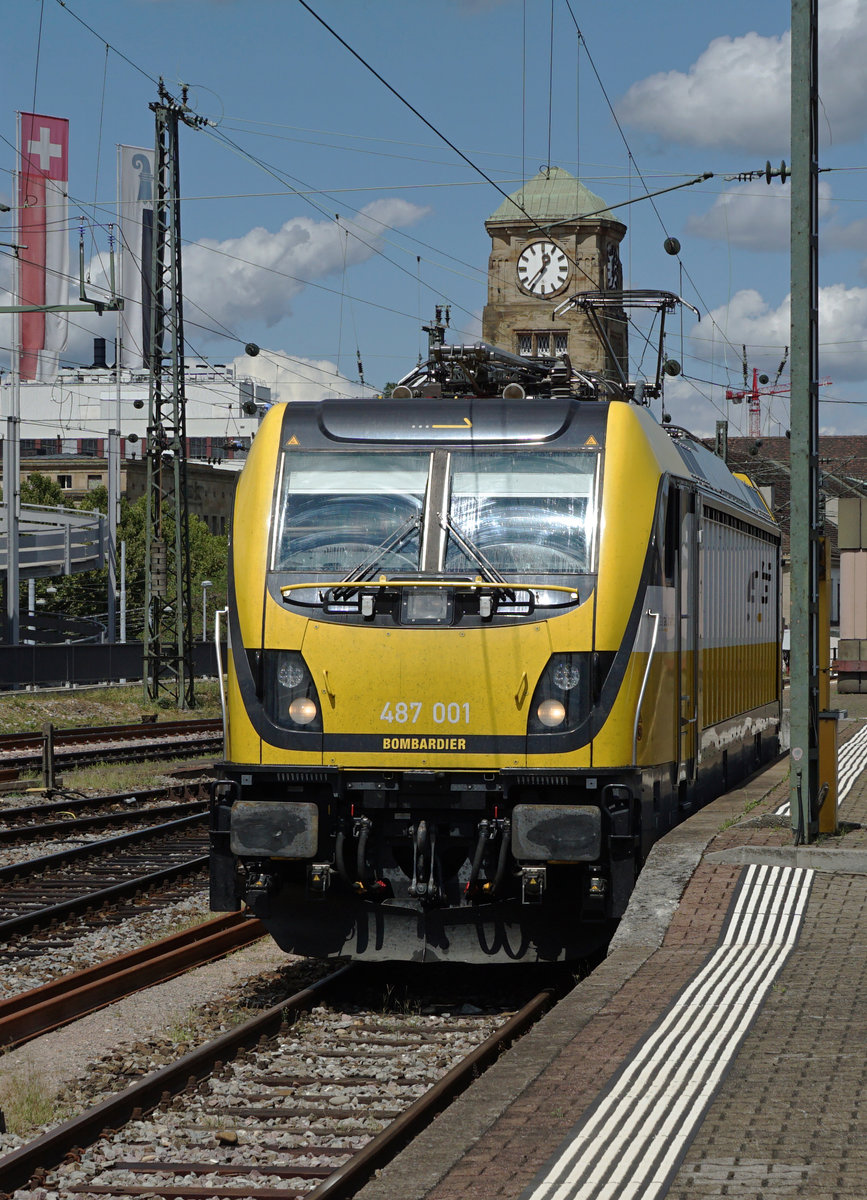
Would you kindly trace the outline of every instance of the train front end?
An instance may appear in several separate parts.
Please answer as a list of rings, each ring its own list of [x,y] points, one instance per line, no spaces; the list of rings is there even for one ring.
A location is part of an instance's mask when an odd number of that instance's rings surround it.
[[[662,469],[635,411],[628,406],[539,397],[534,400],[338,401],[274,407],[263,422],[238,485],[231,549],[226,763],[212,803],[211,902],[215,911],[250,906],[285,950],[319,956],[435,961],[550,961],[580,957],[604,942],[626,905],[640,855],[640,771],[635,765],[632,720],[643,671],[635,649]],[[600,560],[607,553],[606,611],[597,607]],[[606,466],[606,440],[622,447]]]

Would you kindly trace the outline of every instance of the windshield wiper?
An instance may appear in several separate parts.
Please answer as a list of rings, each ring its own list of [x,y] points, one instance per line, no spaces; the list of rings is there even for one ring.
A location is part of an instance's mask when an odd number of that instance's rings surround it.
[[[497,585],[503,589],[509,600],[513,602],[515,598],[515,590],[487,559],[483,553],[457,525],[448,514],[437,513],[441,527],[450,534],[460,549],[479,569],[482,576],[487,582]]]
[[[398,549],[412,533],[420,528],[420,515],[412,515],[396,530],[391,534],[341,580],[341,586],[332,591],[334,599],[345,599],[357,589],[356,585],[363,584],[378,570],[384,557],[389,553]]]

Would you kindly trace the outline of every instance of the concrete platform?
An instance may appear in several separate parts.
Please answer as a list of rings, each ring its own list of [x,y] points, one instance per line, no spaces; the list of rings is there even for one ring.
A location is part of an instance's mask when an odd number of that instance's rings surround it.
[[[867,697],[848,695],[839,702],[850,714],[840,722],[840,835],[795,848],[788,818],[788,759],[704,809],[654,847],[607,959],[385,1170],[358,1194],[360,1200],[467,1200],[578,1200],[730,1197],[823,1200],[867,1197],[867,772]]]

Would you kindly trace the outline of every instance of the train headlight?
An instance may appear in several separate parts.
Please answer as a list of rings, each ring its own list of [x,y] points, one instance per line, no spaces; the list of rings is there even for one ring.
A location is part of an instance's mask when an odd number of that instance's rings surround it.
[[[537,707],[537,715],[539,720],[545,727],[552,728],[562,725],[566,718],[566,709],[562,702],[558,700],[549,699],[544,701]]]
[[[304,665],[286,655],[279,665],[277,670],[278,682],[281,687],[288,689],[295,689],[303,682],[305,674]]]
[[[535,688],[528,714],[527,735],[540,734],[549,737],[553,734],[563,734],[577,729],[589,716],[591,705],[591,655],[587,653],[563,653],[553,655],[549,660]]]
[[[580,665],[572,660],[578,656],[561,656],[561,660],[557,662],[553,669],[552,674],[553,681],[556,687],[564,691],[570,691],[580,684],[582,677],[582,673]]]
[[[267,715],[274,724],[284,729],[312,732],[322,732],[321,712],[312,675],[300,653],[296,651],[280,650],[267,650],[263,652],[264,684],[264,704]]]
[[[304,726],[308,725],[314,721],[318,714],[318,708],[316,703],[311,699],[304,697],[297,697],[288,705],[288,713],[291,720],[297,724]]]

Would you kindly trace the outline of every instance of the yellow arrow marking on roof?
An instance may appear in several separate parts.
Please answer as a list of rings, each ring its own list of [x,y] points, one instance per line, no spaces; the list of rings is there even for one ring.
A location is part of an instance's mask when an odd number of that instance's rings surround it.
[[[436,424],[432,425],[432,429],[457,429],[472,428],[472,422],[470,418],[466,417],[463,420],[463,424],[459,425],[444,425]]]

